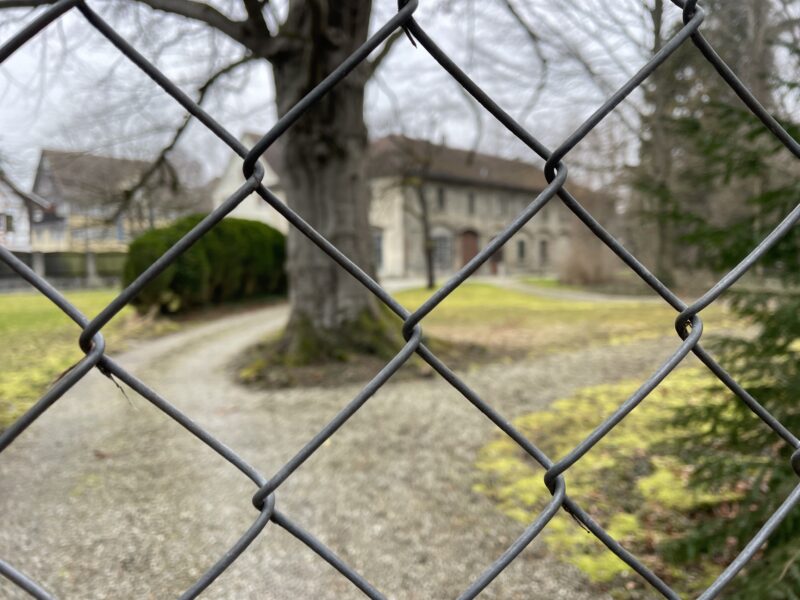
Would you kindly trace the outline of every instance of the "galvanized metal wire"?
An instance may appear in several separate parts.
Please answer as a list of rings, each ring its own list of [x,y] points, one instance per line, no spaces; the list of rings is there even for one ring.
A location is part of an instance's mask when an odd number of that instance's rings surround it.
[[[180,597],[184,599],[195,598],[218,579],[270,522],[299,539],[370,598],[385,598],[379,590],[277,507],[276,495],[281,485],[387,382],[415,352],[470,403],[547,471],[543,483],[553,495],[548,505],[505,552],[475,577],[473,582],[458,598],[476,598],[545,528],[558,510],[565,510],[665,598],[677,599],[679,595],[617,541],[567,494],[566,475],[571,467],[587,456],[595,445],[636,408],[691,352],[767,426],[795,450],[790,466],[800,476],[800,441],[725,371],[700,343],[704,329],[700,313],[719,298],[800,220],[800,206],[796,207],[743,260],[693,303],[687,306],[594,218],[567,189],[568,169],[564,161],[577,145],[680,46],[691,42],[756,117],[795,157],[800,158],[800,144],[772,117],[709,44],[700,31],[705,15],[695,0],[672,0],[684,16],[682,28],[631,78],[553,151],[547,148],[482,90],[428,35],[414,17],[419,0],[400,0],[397,13],[331,74],[279,120],[252,148],[247,148],[140,53],[93,10],[85,0],[59,0],[43,11],[0,47],[0,63],[67,12],[77,10],[85,20],[177,102],[242,158],[243,178],[239,188],[135,280],[95,317],[88,319],[59,292],[1,245],[0,259],[56,305],[82,329],[78,342],[85,356],[40,398],[37,403],[0,435],[0,453],[93,368],[126,384],[219,454],[254,483],[255,521],[236,543]],[[106,354],[102,328],[149,283],[252,193],[257,194],[403,320],[404,348],[315,436],[269,478]],[[385,289],[278,198],[262,183],[263,171],[258,159],[304,112],[340,82],[398,29],[403,29],[490,114],[545,162],[546,188],[484,248],[413,313],[409,313]],[[554,462],[422,343],[422,320],[510,240],[531,218],[556,197],[645,283],[678,313],[674,324],[680,341],[670,357],[628,398],[586,438],[565,456]],[[800,500],[799,484],[734,560],[699,598],[706,600],[717,597],[751,559]],[[36,598],[51,600],[54,596],[7,561],[0,558],[0,574]]]

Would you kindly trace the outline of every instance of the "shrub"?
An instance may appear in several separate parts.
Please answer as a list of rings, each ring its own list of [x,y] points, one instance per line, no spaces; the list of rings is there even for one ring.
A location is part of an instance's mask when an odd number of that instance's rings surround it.
[[[156,310],[163,313],[175,313],[213,304],[219,304],[248,298],[285,293],[287,283],[285,271],[285,235],[261,222],[231,218],[226,218],[207,233],[142,290],[133,301],[133,305],[141,312]],[[124,285],[129,284],[203,219],[206,215],[193,215],[181,219],[169,226],[149,231],[135,239],[130,245],[124,271]]]

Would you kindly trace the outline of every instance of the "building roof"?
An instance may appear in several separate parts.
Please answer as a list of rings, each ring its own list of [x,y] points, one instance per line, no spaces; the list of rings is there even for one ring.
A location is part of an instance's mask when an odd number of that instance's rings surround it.
[[[149,165],[146,161],[122,159],[82,152],[73,152],[45,149],[41,154],[39,169],[48,173],[57,190],[58,199],[80,205],[99,205],[117,201],[117,195],[127,187],[134,184]]]
[[[414,176],[429,180],[509,189],[537,193],[548,185],[541,168],[528,162],[507,159],[491,155],[448,147],[427,141],[392,134],[371,143],[368,170],[370,177]]]
[[[146,161],[111,157],[84,152],[74,152],[44,149],[41,154],[37,182],[42,172],[47,172],[56,189],[52,194],[56,197],[46,199],[65,201],[78,206],[90,207],[95,206],[116,205],[120,200],[119,195],[122,191],[136,184],[152,163]],[[164,208],[173,209],[194,204],[198,210],[208,209],[211,204],[208,185],[190,188],[183,187],[173,191],[158,173],[147,183],[146,190],[151,194],[158,194],[158,201]],[[51,196],[50,191],[41,193],[45,196]]]
[[[370,178],[389,177],[419,177],[430,181],[500,188],[519,191],[538,193],[548,185],[542,169],[531,163],[438,145],[431,142],[398,135],[391,135],[371,142],[368,153],[368,174]],[[282,145],[279,138],[264,154],[265,159],[279,174],[282,170]],[[242,142],[251,147],[262,136],[254,133],[245,133]]]

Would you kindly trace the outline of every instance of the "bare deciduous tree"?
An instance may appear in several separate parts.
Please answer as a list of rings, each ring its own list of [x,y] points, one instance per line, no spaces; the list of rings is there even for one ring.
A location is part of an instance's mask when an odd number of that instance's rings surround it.
[[[397,31],[371,61],[362,65],[329,93],[283,135],[283,183],[291,207],[367,272],[374,272],[372,244],[368,222],[369,196],[365,165],[367,134],[363,108],[366,83],[403,33]],[[131,3],[183,18],[216,31],[242,46],[246,55],[214,73],[200,89],[200,101],[213,82],[245,62],[262,59],[272,66],[279,117],[283,115],[320,82],[367,39],[373,0],[288,0],[284,7],[285,17],[281,23],[273,0],[244,0],[215,5],[193,0],[135,0]],[[288,270],[290,277],[291,318],[283,339],[283,350],[301,361],[311,357],[298,356],[308,351],[324,356],[326,349],[346,344],[355,323],[381,323],[380,309],[371,294],[298,232],[292,230],[289,235]],[[359,339],[361,350],[382,351],[390,334],[372,326],[374,344]],[[0,0],[0,9],[46,6],[55,0]],[[185,128],[185,123],[155,162],[160,165]],[[142,184],[151,174],[144,173]]]

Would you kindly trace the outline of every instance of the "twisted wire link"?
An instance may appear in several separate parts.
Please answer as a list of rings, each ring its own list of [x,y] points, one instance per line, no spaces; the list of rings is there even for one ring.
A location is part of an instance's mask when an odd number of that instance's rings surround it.
[[[699,31],[705,15],[695,0],[671,0],[682,11],[683,27],[557,148],[551,151],[504,110],[441,49],[414,18],[419,0],[399,0],[397,13],[325,79],[276,122],[250,149],[245,146],[167,77],[82,0],[58,0],[0,46],[0,64],[49,25],[74,8],[102,36],[242,159],[243,182],[233,193],[91,319],[79,312],[64,296],[1,245],[0,259],[79,326],[78,344],[85,355],[23,415],[0,435],[0,453],[93,368],[127,385],[235,467],[257,487],[252,499],[257,515],[252,525],[180,598],[196,598],[221,575],[271,522],[307,546],[370,598],[382,600],[385,596],[324,544],[277,508],[276,494],[281,485],[341,427],[416,353],[471,404],[546,470],[543,483],[552,495],[551,501],[502,555],[477,576],[459,599],[475,598],[540,534],[561,508],[566,511],[665,598],[678,599],[678,594],[616,540],[567,494],[565,475],[642,402],[691,352],[766,425],[794,449],[790,467],[800,476],[800,440],[734,380],[700,344],[704,326],[699,314],[728,290],[800,220],[800,206],[793,209],[739,264],[688,306],[611,235],[567,189],[568,168],[564,161],[573,149],[676,51],[690,40],[747,107],[794,156],[800,159],[800,145],[755,98]],[[404,347],[314,436],[269,478],[106,354],[102,328],[148,284],[254,192],[403,320]],[[259,158],[287,129],[400,28],[415,46],[421,46],[437,64],[505,128],[545,162],[544,172],[548,185],[505,229],[411,314],[359,266],[285,204],[262,181],[264,174]],[[443,300],[466,281],[555,197],[560,201],[632,271],[677,312],[674,326],[681,343],[641,386],[572,450],[554,462],[423,344],[422,322]],[[799,484],[721,575],[698,598],[705,600],[717,597],[800,501]],[[0,557],[0,574],[36,599],[55,598],[34,580]]]

